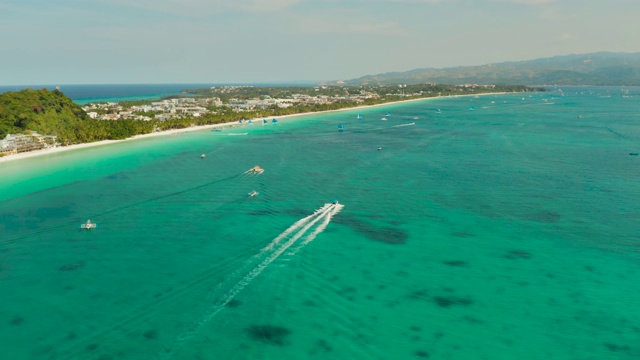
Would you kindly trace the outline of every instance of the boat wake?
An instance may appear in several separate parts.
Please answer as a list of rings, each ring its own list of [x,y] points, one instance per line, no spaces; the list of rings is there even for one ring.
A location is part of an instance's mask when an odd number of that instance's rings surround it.
[[[213,294],[221,294],[215,302],[204,312],[202,316],[180,335],[171,345],[158,353],[157,359],[166,359],[173,355],[177,349],[190,339],[194,337],[205,324],[211,320],[221,311],[244,289],[270,265],[282,255],[292,256],[312,241],[326,229],[332,217],[341,211],[344,205],[335,203],[325,205],[318,209],[312,214],[297,221],[275,238],[250,259],[238,270],[229,276],[227,280],[220,284],[213,290]],[[293,250],[285,254],[292,246]]]
[[[391,126],[394,127],[399,127],[410,126],[415,125],[415,122],[411,122],[411,123],[402,124]]]

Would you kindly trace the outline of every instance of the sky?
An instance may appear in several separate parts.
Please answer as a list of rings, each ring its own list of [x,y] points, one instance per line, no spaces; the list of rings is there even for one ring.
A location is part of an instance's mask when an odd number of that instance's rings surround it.
[[[367,75],[421,68],[478,65],[602,51],[640,52],[640,20],[640,1],[628,0],[229,0],[0,0],[0,85],[175,83],[279,83],[302,81],[345,80]]]

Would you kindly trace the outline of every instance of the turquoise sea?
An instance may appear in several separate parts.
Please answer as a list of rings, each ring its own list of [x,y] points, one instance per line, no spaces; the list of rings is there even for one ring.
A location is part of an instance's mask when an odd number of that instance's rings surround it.
[[[255,124],[219,132],[199,131],[126,142],[0,164],[0,349],[5,359],[640,359],[640,156],[629,155],[640,151],[640,88],[599,88],[577,87],[540,93],[444,98],[285,119],[274,125]],[[79,225],[90,219],[99,226],[86,232]],[[261,174],[243,173],[257,164],[266,170]]]

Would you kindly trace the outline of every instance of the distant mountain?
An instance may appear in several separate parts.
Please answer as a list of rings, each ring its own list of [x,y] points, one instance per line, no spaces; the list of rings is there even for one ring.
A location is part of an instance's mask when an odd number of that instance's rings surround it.
[[[504,85],[508,84],[531,85],[557,84],[562,85],[599,85],[603,86],[640,85],[640,53],[625,53],[599,52],[590,54],[570,55],[516,62],[506,62],[476,66],[455,67],[438,69],[434,68],[425,68],[402,72],[393,72],[366,76],[346,81],[334,82],[348,85],[381,84],[417,84],[421,83],[456,84],[464,84],[468,83]]]

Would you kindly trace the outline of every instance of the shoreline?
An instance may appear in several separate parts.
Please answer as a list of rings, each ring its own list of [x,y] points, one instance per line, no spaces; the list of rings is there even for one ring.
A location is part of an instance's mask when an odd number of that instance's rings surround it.
[[[0,158],[0,164],[7,162],[70,151],[113,144],[122,142],[175,134],[219,128],[231,126],[238,123],[234,121],[225,123],[195,126],[179,129],[173,129],[138,135],[129,138],[116,140],[105,140],[94,142],[55,147],[16,154],[8,155]],[[402,100],[395,101],[372,105],[363,105],[332,110],[326,110],[322,111],[301,113],[277,116],[278,120],[302,116],[345,111],[349,111],[372,108],[410,102],[423,101],[435,99],[491,95],[508,94],[504,92],[496,92],[492,93],[472,94],[446,96],[441,96]]]

